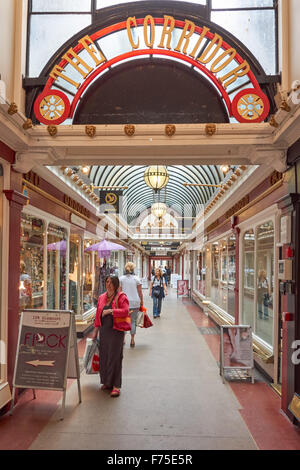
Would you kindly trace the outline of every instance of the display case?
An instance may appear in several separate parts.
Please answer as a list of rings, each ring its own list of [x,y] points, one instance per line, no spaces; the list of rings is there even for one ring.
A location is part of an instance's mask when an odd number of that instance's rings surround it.
[[[45,229],[45,225],[43,221],[37,218],[26,214],[22,214],[21,223],[21,242],[20,265],[19,305],[20,312],[26,308],[43,308],[44,298],[44,251]]]

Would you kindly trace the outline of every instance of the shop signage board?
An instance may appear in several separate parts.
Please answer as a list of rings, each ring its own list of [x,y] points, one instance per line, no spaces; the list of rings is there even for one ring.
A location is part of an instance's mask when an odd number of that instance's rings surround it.
[[[177,280],[177,297],[180,296],[189,296],[189,281],[187,280]]]
[[[252,384],[254,381],[254,368],[253,349],[252,328],[248,325],[222,325],[220,333],[221,337],[220,346],[220,374],[225,384],[225,379],[224,374],[226,370],[241,369],[251,371]]]
[[[100,205],[101,209],[100,209],[102,213],[107,213],[120,214],[120,211],[122,211],[122,202],[123,191],[119,190],[101,190],[100,193]]]
[[[24,310],[21,315],[13,383],[13,391],[11,405],[11,415],[13,410],[15,394],[16,388],[32,388],[35,396],[35,389],[46,390],[63,391],[62,414],[62,420],[64,415],[67,382],[67,378],[73,379],[77,379],[79,399],[81,403],[80,374],[74,314],[74,311],[44,310]]]

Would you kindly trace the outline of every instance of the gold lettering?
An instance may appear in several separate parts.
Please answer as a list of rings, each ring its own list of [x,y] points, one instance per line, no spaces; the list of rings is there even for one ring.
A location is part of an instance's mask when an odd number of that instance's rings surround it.
[[[86,78],[93,70],[93,68],[91,67],[82,59],[74,52],[72,48],[71,47],[63,57],[63,59],[68,61],[82,76],[84,78]],[[80,64],[85,70],[86,68],[86,72],[80,68]],[[74,63],[73,59],[77,59]]]
[[[225,89],[230,85],[235,82],[238,78],[243,76],[247,74],[250,70],[250,68],[249,64],[245,61],[243,63],[234,69],[223,77],[219,79]]]
[[[98,66],[107,60],[106,59],[106,58],[100,50],[96,51],[95,45],[91,38],[87,35],[86,36],[79,40],[79,44],[81,44],[95,62],[96,66]],[[100,56],[100,58],[97,57],[97,52]]]
[[[55,81],[59,77],[66,81],[78,89],[80,87],[80,83],[78,83],[74,81],[66,75],[63,74],[64,70],[63,68],[57,65],[51,70],[50,77],[54,79]]]
[[[133,49],[137,49],[139,46],[139,38],[137,44],[134,43],[131,30],[131,24],[132,22],[134,26],[137,27],[136,17],[129,17],[127,20],[126,24],[128,36],[130,43]]]
[[[219,35],[215,34],[213,39],[210,43],[205,49],[201,56],[197,59],[200,63],[205,64],[209,63],[215,56],[221,47],[223,42],[223,38]],[[209,53],[215,45],[216,45],[216,46],[209,57],[208,55]],[[217,46],[216,44],[218,42]]]
[[[178,43],[176,49],[175,47],[175,51],[181,52],[181,49],[183,41],[186,40],[185,45],[182,51],[182,53],[186,54],[187,52],[187,48],[189,44],[189,41],[195,30],[195,25],[193,22],[186,20],[185,21],[185,26]],[[190,27],[190,31],[188,32],[189,27]]]
[[[224,69],[227,65],[233,61],[237,53],[235,49],[231,48],[226,51],[223,52],[212,64],[210,69],[212,73],[217,73]],[[227,60],[217,67],[217,66],[228,54],[229,56],[227,59]]]
[[[200,36],[191,54],[188,55],[194,59],[200,46],[207,33],[211,30],[210,29],[206,27],[204,27]]]
[[[152,48],[154,43],[155,37],[155,26],[153,17],[151,15],[147,15],[144,20],[144,40],[147,47]],[[149,19],[150,21],[150,41],[148,41],[147,28]]]
[[[164,18],[164,24],[161,39],[161,41],[158,47],[162,48],[166,47],[167,49],[171,49],[171,44],[170,46],[172,36],[172,32],[174,28],[175,24],[175,20],[173,17],[165,15]],[[164,46],[164,42],[166,34],[168,37],[167,44],[168,45]],[[169,29],[167,29],[168,27],[169,25]],[[170,26],[169,24],[170,22]]]

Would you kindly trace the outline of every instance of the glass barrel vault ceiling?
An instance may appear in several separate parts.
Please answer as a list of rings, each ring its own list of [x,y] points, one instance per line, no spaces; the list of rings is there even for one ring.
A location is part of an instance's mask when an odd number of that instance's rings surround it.
[[[215,187],[185,187],[183,183],[198,184],[217,185],[223,182],[225,178],[219,166],[210,165],[166,166],[169,174],[169,183],[159,194],[160,200],[172,208],[179,214],[194,217],[208,202],[219,189]],[[144,180],[144,174],[147,166],[92,166],[90,171],[89,178],[94,186],[112,187],[113,186],[128,186],[128,189],[124,190],[123,194],[126,201],[126,214],[122,214],[126,217],[129,224],[136,219],[143,210],[149,209],[158,197],[146,184]]]

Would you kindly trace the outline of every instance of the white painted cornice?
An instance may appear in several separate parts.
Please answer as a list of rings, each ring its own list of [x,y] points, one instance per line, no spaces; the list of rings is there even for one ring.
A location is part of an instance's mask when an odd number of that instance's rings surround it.
[[[9,105],[5,102],[0,104],[0,140],[8,146],[15,151],[20,151],[29,149],[31,138],[26,131],[22,127],[26,120],[25,116],[19,112],[13,115],[8,114]]]
[[[13,169],[17,172],[24,174],[28,173],[28,172],[37,167],[41,166],[42,167],[46,165],[56,165],[56,160],[60,157],[51,149],[39,150],[27,152],[16,152],[15,164],[13,165]]]

